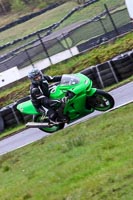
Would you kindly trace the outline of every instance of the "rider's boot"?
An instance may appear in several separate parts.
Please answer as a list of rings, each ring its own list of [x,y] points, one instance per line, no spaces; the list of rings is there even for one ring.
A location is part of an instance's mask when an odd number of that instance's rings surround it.
[[[57,114],[56,113],[52,113],[48,116],[50,121],[50,122],[55,123],[57,122]]]

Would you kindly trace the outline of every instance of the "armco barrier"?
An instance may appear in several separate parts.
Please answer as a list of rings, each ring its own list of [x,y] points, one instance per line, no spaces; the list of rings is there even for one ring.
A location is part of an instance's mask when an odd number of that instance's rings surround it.
[[[117,83],[122,80],[127,78],[133,75],[133,51],[130,51],[123,54],[119,55],[111,60],[108,61],[104,63],[96,65],[97,66],[92,66],[80,72],[82,73],[89,77],[93,82],[93,86],[97,88],[104,88],[113,84]],[[28,96],[21,99],[20,99],[16,102],[1,109],[0,112],[0,125],[1,127],[0,132],[3,131],[4,127],[10,127],[8,126],[16,125],[20,123],[24,123],[30,120],[32,120],[32,116],[28,115],[25,115],[19,112],[16,108],[16,107],[18,104],[27,100],[30,99],[30,96]]]

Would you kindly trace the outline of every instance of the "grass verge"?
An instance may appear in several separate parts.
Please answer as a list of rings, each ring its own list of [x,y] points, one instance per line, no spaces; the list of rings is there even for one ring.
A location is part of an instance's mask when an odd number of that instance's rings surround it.
[[[72,11],[72,9],[78,6],[76,2],[70,1],[66,3],[41,15],[34,18],[26,22],[4,31],[0,33],[0,39],[1,37],[0,44],[1,46],[16,39],[21,38],[32,33],[47,27],[62,20],[68,13]],[[95,3],[85,8],[80,10],[63,22],[59,28],[60,29],[72,24],[80,21],[87,20],[97,15],[105,9],[104,7],[104,3],[106,3],[109,7],[109,8],[117,6],[125,2],[123,1],[125,0],[119,0],[111,2],[108,0],[100,0],[100,2]],[[5,22],[6,23],[10,21],[13,21],[18,17],[16,12],[16,14],[13,14],[1,17],[0,27],[1,26],[3,26]]]
[[[83,123],[69,127],[52,135],[13,152],[12,152],[0,157],[0,175],[1,179],[0,198],[2,200],[26,200],[24,199],[39,200],[45,199],[52,200],[66,200],[70,199],[75,200],[120,200],[132,200],[133,192],[133,159],[132,155],[133,151],[133,125],[131,120],[133,117],[133,104],[130,104],[121,108],[89,120]]]

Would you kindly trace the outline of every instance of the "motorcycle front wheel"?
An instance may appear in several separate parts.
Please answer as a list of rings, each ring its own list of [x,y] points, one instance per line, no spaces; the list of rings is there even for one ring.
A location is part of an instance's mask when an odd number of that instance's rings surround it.
[[[114,107],[115,101],[114,103],[114,98],[108,93],[104,91],[97,89],[95,93],[92,97],[88,97],[87,100],[87,104],[96,110],[101,111],[106,111]]]
[[[49,125],[39,128],[41,130],[48,133],[53,133],[64,128],[65,124],[66,123],[61,123],[59,124],[53,125],[49,126]],[[42,124],[42,116],[40,115],[35,115],[33,119],[35,123],[36,122],[41,122]],[[45,120],[44,118],[43,123],[47,122],[48,124],[48,120],[46,118]]]

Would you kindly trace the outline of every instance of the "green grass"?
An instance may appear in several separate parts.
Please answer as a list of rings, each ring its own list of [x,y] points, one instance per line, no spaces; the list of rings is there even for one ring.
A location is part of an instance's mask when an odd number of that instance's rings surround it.
[[[133,156],[132,158],[133,150],[133,126],[132,122],[133,114],[132,110],[133,108],[133,104],[129,104],[129,105],[116,110],[94,118],[82,123],[67,128],[41,140],[25,147],[0,157],[0,176],[1,180],[0,195],[0,200],[23,200],[27,199],[36,200],[83,200],[132,200],[133,192]]]
[[[18,25],[5,31],[0,33],[0,39],[1,37],[0,44],[0,45],[4,45],[4,44],[12,41],[18,38],[21,38],[31,33],[36,32],[36,31],[47,27],[59,21],[65,17],[72,9],[78,6],[75,2],[70,1],[50,11],[45,13],[26,22]],[[100,0],[99,2],[92,4],[92,5],[80,10],[74,14],[65,21],[63,23],[60,27],[61,28],[80,21],[89,19],[97,15],[105,9],[104,7],[104,3],[105,3],[110,7],[108,8],[114,7],[123,3],[124,3],[124,0],[119,0],[110,2],[110,0]],[[8,15],[8,18],[10,18],[10,20],[15,20],[16,16],[17,15]],[[1,22],[3,26],[3,20],[4,22],[4,19],[6,24],[7,20],[6,16],[2,16],[4,17],[1,17]]]
[[[4,132],[3,130],[1,134],[0,132],[0,140],[12,135],[16,134],[21,131],[25,129],[26,129],[25,124],[21,124],[17,125],[15,124],[12,126],[4,129]]]

